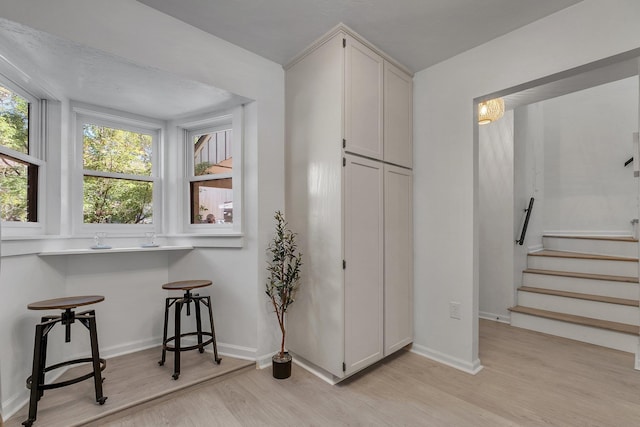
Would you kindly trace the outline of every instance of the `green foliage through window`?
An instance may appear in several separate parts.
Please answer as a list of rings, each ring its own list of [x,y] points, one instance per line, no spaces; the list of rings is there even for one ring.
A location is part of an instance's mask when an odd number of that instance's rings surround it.
[[[124,130],[111,128],[90,124],[86,124],[83,129],[84,137],[83,163],[85,169],[98,171],[150,176],[151,170],[152,139],[151,135]]]
[[[37,180],[38,166],[13,157],[20,154],[29,155],[29,101],[5,87],[0,86],[0,145],[9,151],[13,155],[0,154],[0,217],[3,221],[22,222],[37,222]]]
[[[29,105],[28,101],[8,89],[4,87],[0,86],[0,145],[24,154],[29,154],[29,142],[28,138],[29,128]]]
[[[102,223],[137,224],[152,223],[152,183],[148,182],[120,179],[85,176],[84,181],[84,199],[83,214],[85,223]]]
[[[152,154],[153,142],[152,135],[91,124],[83,124],[83,168],[85,169],[83,187],[83,215],[85,223],[152,224],[153,211],[152,206],[153,183],[144,179],[135,179],[135,175],[141,178],[152,176]],[[90,171],[104,172],[114,176],[106,177],[93,175]]]

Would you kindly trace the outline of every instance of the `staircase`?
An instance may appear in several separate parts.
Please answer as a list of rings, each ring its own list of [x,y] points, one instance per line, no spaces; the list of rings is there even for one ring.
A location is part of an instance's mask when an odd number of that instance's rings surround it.
[[[607,347],[635,354],[638,347],[640,328],[640,312],[639,303],[640,293],[638,275],[638,240],[628,237],[543,236],[543,250],[528,254],[527,269],[523,271],[523,285],[517,291],[517,305],[511,308],[511,325]]]

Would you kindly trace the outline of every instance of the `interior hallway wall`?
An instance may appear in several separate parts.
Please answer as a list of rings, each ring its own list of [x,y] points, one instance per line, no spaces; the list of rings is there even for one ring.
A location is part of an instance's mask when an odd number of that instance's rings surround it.
[[[544,119],[544,169],[545,201],[543,213],[544,231],[551,233],[598,234],[631,235],[630,221],[638,216],[636,183],[633,177],[632,165],[624,167],[625,161],[632,157],[632,133],[638,131],[638,77],[634,76],[542,102]]]
[[[514,118],[513,111],[507,111],[501,119],[487,125],[479,126],[478,132],[479,228],[479,315],[484,318],[503,321],[508,321],[510,316],[507,308],[512,306],[514,298],[513,270],[514,258],[514,138],[513,134]]]

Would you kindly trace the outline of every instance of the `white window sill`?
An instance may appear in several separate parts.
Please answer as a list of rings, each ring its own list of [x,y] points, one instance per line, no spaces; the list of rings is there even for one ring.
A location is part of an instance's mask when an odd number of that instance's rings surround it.
[[[55,251],[44,251],[37,254],[40,256],[49,256],[72,255],[99,254],[119,253],[142,252],[172,251],[183,250],[192,250],[194,246],[157,246],[155,247],[116,247],[104,249],[70,249]]]
[[[240,233],[228,232],[230,233],[218,234],[177,234],[167,235],[166,237],[169,242],[174,245],[189,245],[195,248],[240,248],[244,246],[244,234]]]
[[[28,255],[60,255],[125,252],[146,252],[176,250],[184,250],[196,248],[241,248],[244,244],[244,235],[240,233],[230,233],[228,234],[206,235],[178,234],[172,235],[161,235],[157,236],[158,247],[143,247],[144,237],[140,236],[108,235],[105,242],[112,249],[90,249],[94,243],[93,236],[2,236],[2,241],[0,247],[0,257]]]

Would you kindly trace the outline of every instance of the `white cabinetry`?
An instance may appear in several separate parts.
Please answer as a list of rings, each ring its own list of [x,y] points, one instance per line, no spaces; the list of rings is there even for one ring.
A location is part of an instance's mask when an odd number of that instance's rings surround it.
[[[384,333],[384,356],[388,355],[405,346],[413,341],[413,247],[412,194],[412,172],[407,169],[386,164],[384,168],[384,227],[385,231],[384,250],[384,316],[385,320]]]
[[[355,372],[375,362],[383,357],[383,301],[384,249],[383,234],[384,230],[383,205],[383,163],[354,155],[345,155],[344,178],[344,248],[346,267],[344,271],[345,323],[345,373]]]
[[[286,219],[299,238],[299,245],[304,257],[300,292],[288,312],[287,347],[300,360],[338,381],[368,366],[412,341],[412,272],[411,171],[396,165],[411,166],[411,77],[384,55],[347,28],[339,26],[286,66]]]
[[[413,131],[412,118],[412,78],[397,67],[385,60],[384,77],[384,161],[393,164],[409,168],[412,168],[412,135]]]
[[[345,98],[344,121],[345,149],[350,152],[375,159],[382,160],[384,155],[383,140],[383,77],[384,61],[382,57],[352,37],[344,35],[345,63]]]

